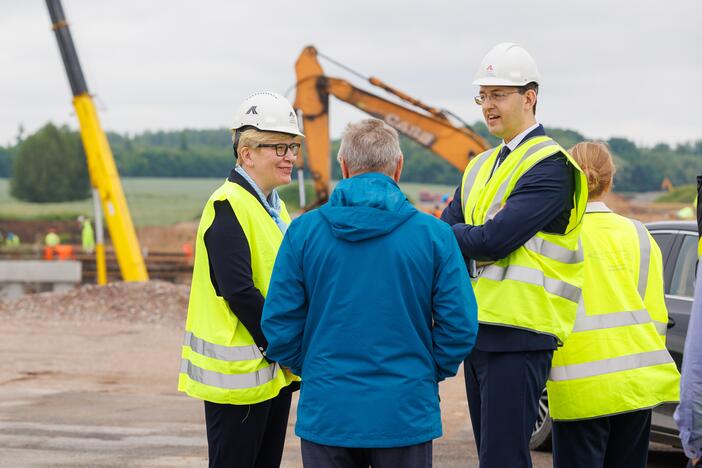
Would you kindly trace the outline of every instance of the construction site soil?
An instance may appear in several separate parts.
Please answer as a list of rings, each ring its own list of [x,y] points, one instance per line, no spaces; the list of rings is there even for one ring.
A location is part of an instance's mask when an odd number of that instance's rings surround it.
[[[40,293],[0,303],[0,316],[4,337],[0,344],[0,461],[2,467],[68,466],[73,467],[206,467],[207,452],[202,403],[178,393],[176,387],[189,286],[156,281],[142,283],[113,283],[103,287],[87,286],[61,293]],[[441,384],[443,436],[434,443],[434,467],[475,467],[478,463],[467,407],[462,374]],[[282,467],[301,467],[299,438],[293,435],[297,394],[293,402]],[[649,467],[683,467],[685,460],[680,451],[654,445]],[[534,467],[551,467],[550,453],[533,452]]]

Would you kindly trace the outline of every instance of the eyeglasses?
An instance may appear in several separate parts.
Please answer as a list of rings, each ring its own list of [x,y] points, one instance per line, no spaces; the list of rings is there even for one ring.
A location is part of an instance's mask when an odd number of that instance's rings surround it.
[[[293,156],[297,156],[299,152],[301,144],[297,143],[293,143],[289,144],[283,143],[278,143],[276,144],[258,144],[257,147],[275,148],[276,154],[279,157],[284,157],[287,153],[289,148]]]
[[[521,93],[520,89],[515,91],[506,92],[500,91],[493,92],[486,94],[487,93],[482,93],[474,97],[474,100],[477,105],[481,106],[489,101],[494,102],[500,102],[505,100],[509,94]]]

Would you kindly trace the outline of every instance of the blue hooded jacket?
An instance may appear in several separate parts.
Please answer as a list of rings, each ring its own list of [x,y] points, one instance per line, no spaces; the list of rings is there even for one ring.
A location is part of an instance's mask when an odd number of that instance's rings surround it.
[[[268,341],[267,357],[289,368],[303,378],[295,433],[303,439],[323,445],[370,448],[407,446],[432,440],[442,435],[438,390],[438,382],[454,374],[472,349],[477,331],[477,308],[466,268],[453,233],[448,225],[415,209],[391,178],[378,173],[367,173],[340,181],[327,204],[293,221],[284,238],[276,260],[263,312],[262,329]]]

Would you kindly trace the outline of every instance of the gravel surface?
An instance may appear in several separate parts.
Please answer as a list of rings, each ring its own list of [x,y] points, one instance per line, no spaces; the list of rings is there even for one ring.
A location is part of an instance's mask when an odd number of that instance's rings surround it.
[[[12,301],[0,300],[0,317],[26,319],[55,320],[102,321],[177,325],[181,328],[184,324],[189,296],[189,286],[179,285],[161,281],[149,281],[140,283],[114,282],[104,286],[88,285],[68,291],[30,294]]]

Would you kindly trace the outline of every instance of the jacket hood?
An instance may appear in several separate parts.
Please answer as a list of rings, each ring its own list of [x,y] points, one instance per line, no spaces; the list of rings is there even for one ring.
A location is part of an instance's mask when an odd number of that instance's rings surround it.
[[[390,177],[379,173],[365,173],[340,181],[332,193],[329,201],[319,209],[321,215],[329,224],[335,237],[352,242],[361,241],[385,235],[393,231],[418,212],[409,202],[397,185]]]

